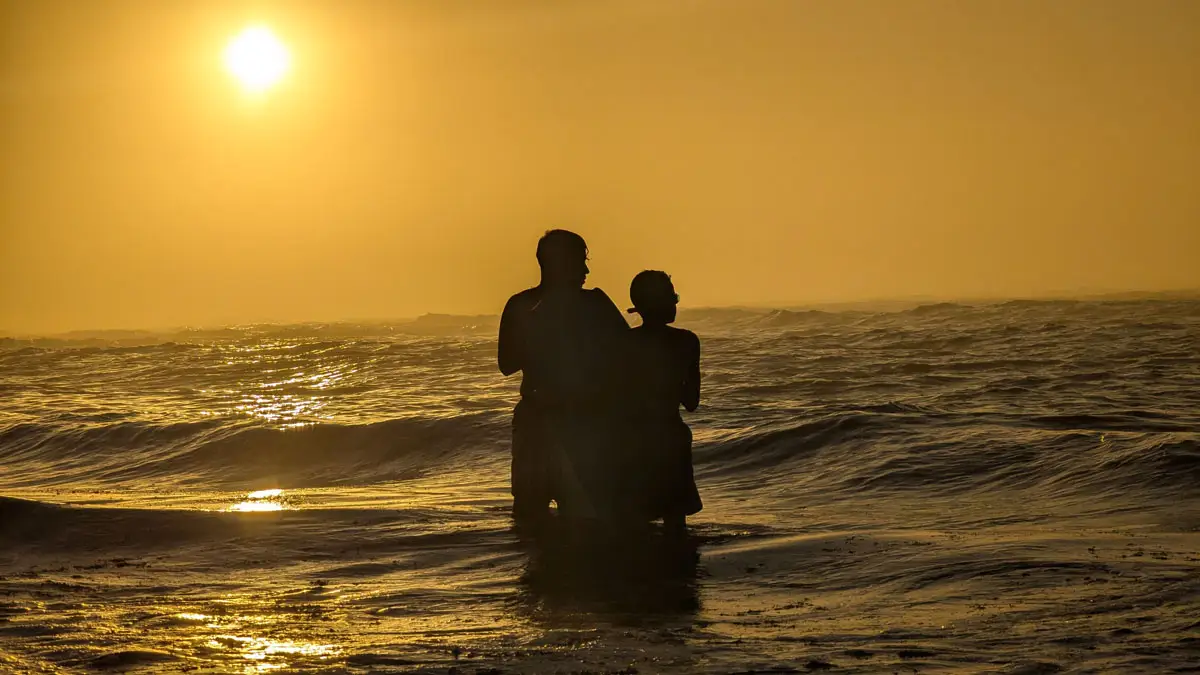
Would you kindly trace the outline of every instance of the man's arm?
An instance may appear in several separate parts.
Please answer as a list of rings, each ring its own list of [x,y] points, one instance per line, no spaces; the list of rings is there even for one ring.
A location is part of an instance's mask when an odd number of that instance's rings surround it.
[[[682,389],[681,402],[687,411],[694,412],[698,407],[700,400],[700,381],[701,377],[700,366],[700,343],[698,337],[689,331],[686,335],[687,339],[689,365]]]
[[[514,295],[506,304],[501,317],[499,331],[497,360],[500,371],[506,376],[511,375],[523,369],[524,363],[522,344],[523,337],[522,330],[523,317],[519,316],[523,303],[519,295]]]

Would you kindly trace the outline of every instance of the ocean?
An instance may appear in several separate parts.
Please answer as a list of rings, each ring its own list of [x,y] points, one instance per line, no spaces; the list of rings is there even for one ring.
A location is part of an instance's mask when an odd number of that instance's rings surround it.
[[[534,534],[514,529],[508,514],[509,425],[519,380],[500,376],[495,365],[496,317],[433,316],[395,323],[273,325],[162,332],[114,331],[0,341],[0,673],[653,673],[838,672],[931,673],[1176,672],[1200,670],[1200,299],[1144,299],[1120,301],[1025,301],[925,305],[887,311],[689,310],[677,322],[703,340],[702,408],[684,417],[695,430],[694,466],[705,509],[690,520],[690,540],[678,544],[653,531],[602,544],[564,532]]]

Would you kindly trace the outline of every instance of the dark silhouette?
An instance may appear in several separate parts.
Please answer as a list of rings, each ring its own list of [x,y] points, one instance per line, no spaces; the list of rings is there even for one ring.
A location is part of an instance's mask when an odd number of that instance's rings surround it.
[[[678,296],[669,277],[665,272],[648,270],[638,274],[631,284],[630,295],[634,305],[629,311],[642,315],[642,325],[629,332],[625,352],[627,364],[627,406],[632,447],[627,451],[628,465],[627,501],[645,519],[662,518],[666,529],[677,534],[685,530],[685,517],[701,510],[702,503],[694,480],[691,455],[692,433],[678,411],[681,405],[690,412],[697,408],[700,400],[700,343],[695,333],[668,325],[675,321]]]
[[[612,470],[605,470],[603,441],[605,422],[612,419],[614,384],[612,357],[628,326],[617,307],[601,289],[582,289],[588,273],[586,243],[578,234],[561,229],[548,231],[538,242],[536,257],[542,274],[539,285],[512,296],[504,308],[499,329],[498,366],[505,376],[522,371],[521,400],[513,411],[512,472],[513,515],[518,521],[539,520],[548,514],[550,501],[557,501],[560,512],[583,516],[597,516],[608,509],[604,494]]]

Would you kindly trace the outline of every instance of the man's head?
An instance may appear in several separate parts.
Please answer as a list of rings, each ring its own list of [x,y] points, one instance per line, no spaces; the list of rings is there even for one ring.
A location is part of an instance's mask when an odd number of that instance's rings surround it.
[[[576,233],[561,229],[554,229],[546,232],[538,242],[536,255],[541,271],[542,285],[581,288],[589,271],[586,263],[588,256],[588,248],[583,238]]]
[[[635,276],[630,287],[630,296],[634,306],[629,312],[635,312],[641,315],[644,323],[658,323],[669,324],[675,320],[679,298],[673,286],[670,276],[663,271],[645,270]]]

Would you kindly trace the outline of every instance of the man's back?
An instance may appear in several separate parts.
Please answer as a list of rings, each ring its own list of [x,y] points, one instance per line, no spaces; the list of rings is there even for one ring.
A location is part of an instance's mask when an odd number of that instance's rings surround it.
[[[509,300],[501,320],[498,360],[501,371],[507,374],[521,370],[523,374],[521,391],[523,399],[534,398],[548,406],[574,403],[585,405],[606,394],[611,359],[618,341],[628,326],[620,312],[601,289],[549,291],[536,287],[519,293]]]
[[[513,411],[512,484],[514,516],[519,519],[544,517],[552,498],[563,508],[565,489],[576,495],[578,490],[568,490],[564,476],[571,474],[572,458],[578,456],[582,441],[590,436],[582,426],[584,418],[594,418],[595,404],[611,387],[604,376],[605,364],[627,326],[620,312],[602,290],[582,290],[588,274],[588,248],[581,235],[557,228],[546,232],[538,242],[536,256],[542,277],[539,286],[514,295],[506,304],[501,320],[497,357],[499,369],[507,376],[522,371],[521,400]]]

